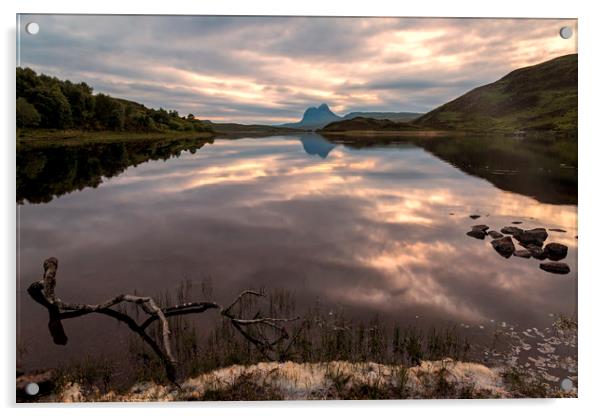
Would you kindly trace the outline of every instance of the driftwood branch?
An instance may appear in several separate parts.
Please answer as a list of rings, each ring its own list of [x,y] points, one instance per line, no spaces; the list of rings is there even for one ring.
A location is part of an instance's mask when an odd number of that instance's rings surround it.
[[[225,308],[214,302],[203,301],[197,302],[190,302],[162,308],[150,297],[125,294],[118,295],[102,303],[96,304],[80,304],[63,302],[55,293],[57,279],[58,259],[51,257],[44,261],[44,272],[42,280],[33,283],[28,287],[28,292],[33,299],[48,309],[49,315],[49,329],[56,344],[63,345],[67,344],[67,337],[62,326],[61,320],[78,317],[92,313],[99,313],[113,318],[125,323],[143,339],[160,358],[163,362],[169,379],[175,383],[175,371],[177,360],[173,353],[171,346],[171,333],[168,318],[174,316],[203,313],[208,310],[215,309],[226,319],[230,321],[233,326],[244,338],[257,347],[261,354],[268,359],[275,360],[269,353],[279,342],[290,338],[286,329],[282,324],[300,319],[299,317],[288,318],[261,317],[257,315],[250,320],[235,316],[232,312],[233,308],[247,296],[262,297],[264,293],[248,290],[241,293]],[[124,313],[111,308],[122,303],[132,303],[149,316],[140,324]],[[161,322],[162,350],[145,331],[155,321]],[[280,334],[275,340],[268,340],[259,329],[259,336],[250,334],[249,327],[262,328],[271,328]]]

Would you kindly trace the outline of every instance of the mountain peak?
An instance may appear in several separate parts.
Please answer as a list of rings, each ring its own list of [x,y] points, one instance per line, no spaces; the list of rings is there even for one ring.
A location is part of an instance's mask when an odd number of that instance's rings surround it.
[[[305,111],[301,120],[296,123],[288,123],[283,126],[289,127],[312,129],[322,128],[323,127],[331,122],[341,120],[342,118],[331,111],[327,103],[323,103],[316,107],[308,107]]]

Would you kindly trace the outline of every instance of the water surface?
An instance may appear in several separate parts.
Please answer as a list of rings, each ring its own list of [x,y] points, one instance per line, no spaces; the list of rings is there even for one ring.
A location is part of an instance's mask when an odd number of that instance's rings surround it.
[[[408,140],[367,147],[334,143],[316,135],[233,139],[135,149],[123,146],[38,150],[18,155],[19,245],[19,342],[26,350],[22,364],[27,368],[48,367],[72,357],[125,349],[126,330],[106,318],[95,316],[64,321],[70,340],[67,346],[55,346],[47,332],[47,312],[27,296],[26,287],[41,276],[43,259],[52,256],[59,258],[58,293],[66,301],[96,303],[120,293],[156,294],[176,287],[182,279],[190,279],[194,286],[210,280],[217,300],[225,302],[242,289],[266,287],[291,290],[300,306],[319,303],[332,308],[343,308],[347,314],[368,319],[376,313],[385,319],[420,326],[447,324],[490,327],[502,322],[522,328],[549,327],[554,315],[576,315],[577,265],[576,168],[562,146],[545,143],[543,149],[514,138],[484,140],[471,138]],[[474,224],[486,224],[497,230],[518,220],[525,227],[561,228],[566,233],[550,232],[549,240],[567,244],[570,274],[561,276],[541,271],[537,259],[503,258],[492,249],[489,239],[477,240],[464,235]],[[477,221],[468,217],[472,214],[482,215]]]

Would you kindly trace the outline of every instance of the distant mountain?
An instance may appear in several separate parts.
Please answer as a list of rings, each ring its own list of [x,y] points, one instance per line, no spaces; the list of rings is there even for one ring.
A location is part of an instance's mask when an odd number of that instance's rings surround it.
[[[553,59],[536,65],[515,70],[495,82],[476,88],[456,99],[433,110],[414,121],[418,125],[437,129],[505,131],[530,130],[576,133],[577,125],[577,85],[578,57],[576,53]]]
[[[281,125],[282,127],[297,128],[311,130],[320,129],[333,122],[344,120],[348,120],[359,117],[381,120],[389,120],[397,122],[407,122],[415,119],[423,115],[423,113],[399,112],[350,112],[342,117],[332,112],[325,102],[318,107],[310,107],[305,111],[301,121],[294,123],[288,123]]]
[[[350,112],[343,117],[343,119],[352,119],[357,117],[361,117],[374,119],[381,120],[389,120],[397,122],[408,122],[413,120],[425,114],[424,113],[402,112]]]
[[[342,120],[342,118],[331,111],[327,104],[323,103],[318,107],[310,107],[306,109],[301,120],[295,123],[289,123],[281,125],[282,127],[297,128],[308,129],[308,130],[320,128],[334,121]]]

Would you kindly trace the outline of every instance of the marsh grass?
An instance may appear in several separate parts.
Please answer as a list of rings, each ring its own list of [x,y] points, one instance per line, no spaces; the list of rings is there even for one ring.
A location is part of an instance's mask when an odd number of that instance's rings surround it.
[[[288,324],[289,338],[274,345],[274,355],[278,361],[311,362],[347,361],[352,362],[365,362],[369,361],[387,364],[417,365],[423,360],[434,360],[446,358],[457,360],[465,359],[470,349],[470,343],[458,334],[455,327],[436,328],[426,331],[416,327],[387,323],[377,314],[367,321],[347,318],[341,310],[327,310],[320,304],[306,310],[299,321]],[[229,322],[214,314],[209,313],[200,315],[178,316],[170,318],[174,346],[179,362],[178,369],[180,377],[194,377],[206,372],[236,364],[248,365],[266,361],[266,357],[236,331]],[[249,318],[261,316],[287,317],[299,315],[294,294],[286,290],[277,289],[267,291],[264,298],[246,298],[235,307],[234,314]],[[128,349],[135,381],[147,380],[162,383],[167,382],[161,360],[133,333],[129,338]],[[189,301],[193,283],[186,281],[179,285],[174,294],[164,293],[156,297],[161,306]],[[276,329],[252,333],[255,337],[276,338],[278,334]],[[206,278],[200,286],[204,295],[212,295],[211,280]],[[149,328],[150,335],[158,341],[161,334],[157,325]],[[335,385],[342,381],[334,375]],[[400,381],[404,381],[404,374],[399,374]]]
[[[557,319],[554,321],[553,325],[557,332],[560,331],[576,331],[578,327],[576,318],[567,316],[563,314],[559,314]]]
[[[281,400],[285,397],[279,389],[266,383],[258,383],[251,375],[243,374],[227,385],[217,385],[213,388],[206,390],[200,399],[204,401],[260,401]]]
[[[19,129],[17,133],[17,148],[45,148],[55,146],[77,146],[85,144],[124,143],[138,141],[179,139],[196,139],[201,138],[206,139],[214,137],[216,134],[212,132],[179,131],[169,130],[150,132],[114,131],[95,131],[44,129]]]
[[[300,320],[288,324],[289,338],[273,346],[275,360],[302,363],[326,363],[336,361],[363,363],[370,362],[395,365],[393,382],[386,385],[359,382],[334,367],[327,374],[333,385],[328,397],[343,399],[396,399],[408,397],[408,368],[419,364],[424,360],[440,360],[446,358],[465,360],[470,349],[469,341],[461,337],[455,327],[423,329],[384,321],[378,314],[367,320],[349,318],[342,309],[328,309],[319,303],[305,311]],[[229,322],[218,314],[209,312],[199,315],[183,315],[170,317],[172,345],[178,360],[178,379],[185,379],[233,365],[250,365],[267,360],[258,349],[238,333]],[[101,393],[111,389],[122,390],[140,382],[150,381],[165,385],[169,384],[164,364],[151,348],[136,334],[128,336],[127,349],[129,368],[121,368],[116,376],[113,363],[105,358],[97,359],[87,358],[60,369],[59,386],[74,381],[81,385],[84,391]],[[263,298],[245,298],[232,310],[236,315],[247,318],[263,316],[287,317],[299,315],[294,294],[284,289],[267,290]],[[221,385],[207,391],[201,400],[274,400],[282,395],[271,386],[257,386],[254,381],[241,377],[227,386]],[[191,301],[193,282],[185,280],[172,292],[166,292],[153,297],[161,307]],[[459,397],[471,393],[452,391],[443,374],[438,379],[428,380],[432,387],[432,397]],[[205,278],[199,288],[206,299],[212,299],[213,291],[211,279]],[[148,328],[148,335],[160,344],[161,331],[158,325],[154,324]],[[276,329],[272,334],[269,329],[264,332],[254,332],[253,336],[269,338],[278,335]],[[137,318],[134,308],[124,306],[120,309]]]
[[[54,393],[58,393],[64,386],[70,383],[77,383],[80,387],[83,393],[89,395],[101,395],[106,393],[110,390],[115,390],[117,386],[113,383],[115,371],[114,363],[109,358],[102,356],[98,357],[89,355],[79,360],[70,362],[69,364],[58,367],[55,372]]]
[[[542,381],[533,377],[525,370],[515,367],[509,367],[504,370],[502,377],[505,383],[508,387],[511,393],[517,397],[551,397],[550,390],[551,392],[550,386]]]

